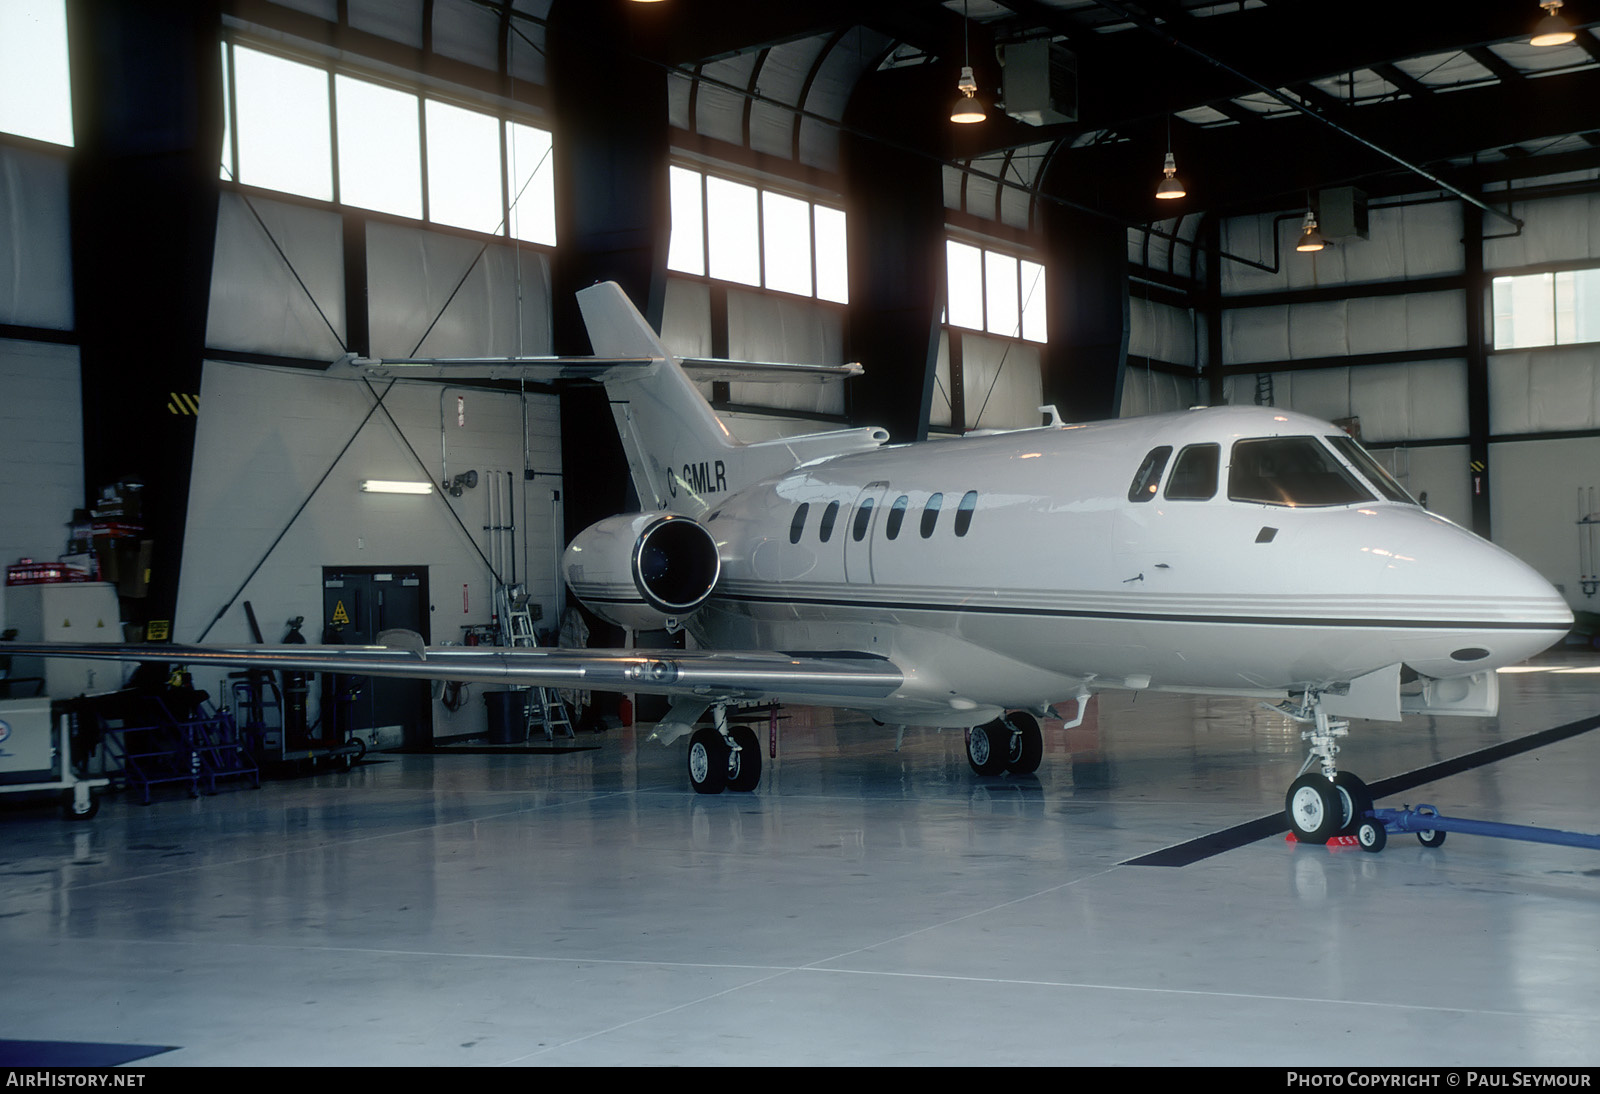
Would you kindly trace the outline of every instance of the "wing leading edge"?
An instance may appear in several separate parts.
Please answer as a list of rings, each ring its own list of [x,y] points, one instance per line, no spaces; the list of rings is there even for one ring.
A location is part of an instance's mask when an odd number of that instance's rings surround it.
[[[902,671],[886,659],[871,655],[736,651],[630,650],[473,647],[423,647],[419,642],[384,646],[236,646],[4,643],[0,651],[8,654],[312,672],[611,691],[632,691],[713,702],[765,699],[840,706],[888,698],[905,682]]]

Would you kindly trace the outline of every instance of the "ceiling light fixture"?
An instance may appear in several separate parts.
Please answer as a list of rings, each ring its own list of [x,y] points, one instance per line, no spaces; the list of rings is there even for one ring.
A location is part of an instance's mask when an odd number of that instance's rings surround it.
[[[963,29],[964,61],[958,85],[961,95],[953,106],[950,118],[953,123],[970,124],[981,122],[986,119],[984,108],[976,96],[977,86],[973,70],[970,64],[970,47],[968,35],[967,2],[963,1]]]
[[[1540,6],[1546,13],[1535,26],[1530,42],[1534,46],[1552,46],[1570,43],[1576,39],[1576,32],[1557,12],[1563,5],[1563,0],[1540,0]]]
[[[1326,246],[1326,242],[1318,229],[1317,222],[1313,211],[1308,208],[1302,224],[1302,235],[1296,246],[1296,251],[1309,253],[1320,251]]]
[[[1159,184],[1155,195],[1157,199],[1169,200],[1186,197],[1186,189],[1183,184],[1176,176],[1175,158],[1171,149],[1171,119],[1169,114],[1167,149],[1163,169],[1163,179]]]

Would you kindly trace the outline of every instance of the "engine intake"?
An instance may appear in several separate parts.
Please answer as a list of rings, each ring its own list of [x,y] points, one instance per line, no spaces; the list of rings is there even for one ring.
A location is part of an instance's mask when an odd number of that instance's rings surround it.
[[[663,513],[636,513],[606,518],[576,536],[563,557],[563,573],[572,592],[600,617],[632,629],[676,629],[710,597],[721,571],[718,547],[710,532],[691,518]]]

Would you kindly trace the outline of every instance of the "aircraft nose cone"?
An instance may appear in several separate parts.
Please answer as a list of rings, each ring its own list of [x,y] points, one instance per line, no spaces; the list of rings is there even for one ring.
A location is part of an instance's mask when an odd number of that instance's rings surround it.
[[[1447,521],[1416,511],[1390,510],[1383,533],[1372,539],[1371,552],[1381,561],[1383,598],[1398,612],[1412,616],[1409,625],[1416,633],[1406,660],[1416,670],[1430,676],[1460,675],[1519,662],[1544,650],[1564,636],[1574,622],[1572,612],[1561,593],[1532,567],[1499,547]]]

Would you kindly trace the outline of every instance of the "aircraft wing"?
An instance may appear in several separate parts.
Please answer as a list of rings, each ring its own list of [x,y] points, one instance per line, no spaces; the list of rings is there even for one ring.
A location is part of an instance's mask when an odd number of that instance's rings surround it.
[[[563,379],[605,379],[646,372],[659,358],[648,357],[525,357],[483,358],[364,358],[349,353],[334,363],[334,369],[383,378],[480,379],[551,381]],[[772,383],[823,382],[857,377],[865,371],[859,363],[832,365],[744,361],[707,358],[682,358],[678,362],[695,381],[736,381]]]
[[[228,647],[166,644],[0,643],[0,652],[7,654],[311,672],[643,693],[709,702],[765,699],[822,705],[849,705],[887,698],[903,684],[903,672],[885,658],[851,653],[786,653],[775,651],[737,651],[514,648],[471,646],[424,647],[418,636],[401,631],[390,645],[368,646],[269,645]]]

